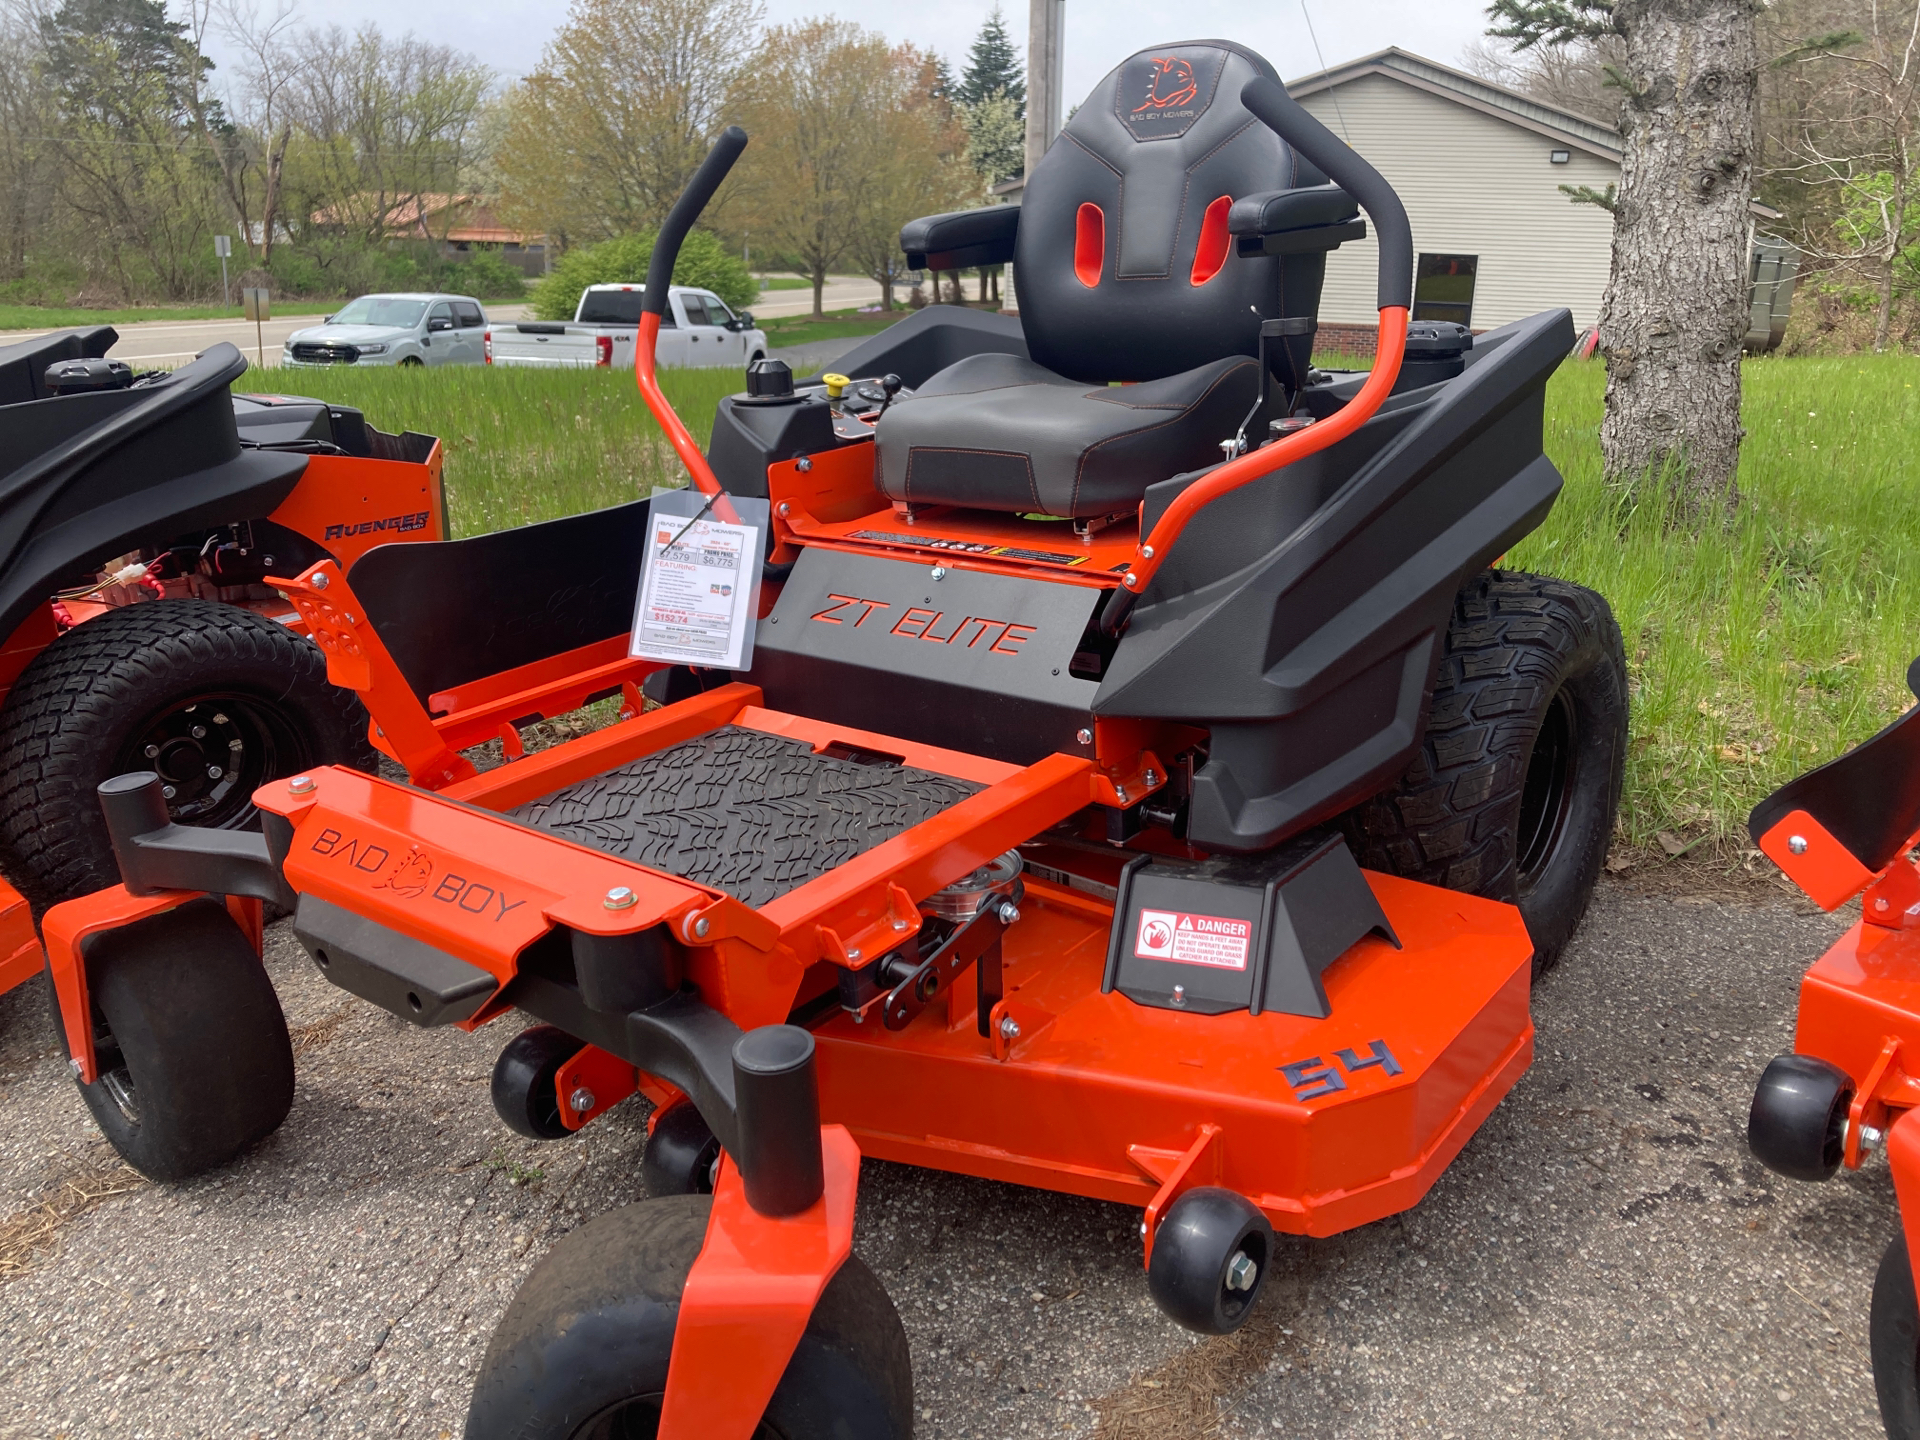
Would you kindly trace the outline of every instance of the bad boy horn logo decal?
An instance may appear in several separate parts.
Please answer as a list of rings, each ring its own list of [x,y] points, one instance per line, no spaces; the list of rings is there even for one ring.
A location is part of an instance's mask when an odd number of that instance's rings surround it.
[[[1210,106],[1226,58],[1224,52],[1203,49],[1182,52],[1145,53],[1129,59],[1121,68],[1115,100],[1117,115],[1137,142],[1182,136]]]

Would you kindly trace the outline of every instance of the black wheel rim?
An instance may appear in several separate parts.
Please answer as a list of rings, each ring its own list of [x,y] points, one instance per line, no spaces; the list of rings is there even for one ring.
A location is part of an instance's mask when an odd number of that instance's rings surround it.
[[[1575,788],[1576,722],[1572,705],[1564,689],[1556,693],[1548,707],[1529,757],[1516,826],[1516,856],[1519,890],[1524,896],[1550,869],[1565,833]]]
[[[160,776],[170,816],[177,823],[216,828],[234,828],[253,819],[252,795],[261,783],[313,762],[301,737],[278,707],[241,694],[212,692],[177,699],[136,726],[115,760],[114,775],[150,769]]]
[[[656,1440],[664,1395],[658,1393],[626,1399],[604,1409],[571,1433],[568,1440]],[[751,1440],[785,1440],[780,1432],[763,1419],[755,1428]]]

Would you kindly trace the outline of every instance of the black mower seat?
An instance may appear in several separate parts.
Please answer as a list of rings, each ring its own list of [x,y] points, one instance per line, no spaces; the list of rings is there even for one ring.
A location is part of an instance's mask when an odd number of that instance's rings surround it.
[[[1165,378],[1129,386],[1088,386],[1014,354],[980,354],[963,359],[935,374],[916,394],[893,405],[877,428],[880,488],[889,498],[916,505],[946,504],[1077,517],[1096,517],[1134,509],[1151,483],[1219,461],[1220,442],[1233,436],[1258,395],[1258,362],[1242,355],[1223,358]]]

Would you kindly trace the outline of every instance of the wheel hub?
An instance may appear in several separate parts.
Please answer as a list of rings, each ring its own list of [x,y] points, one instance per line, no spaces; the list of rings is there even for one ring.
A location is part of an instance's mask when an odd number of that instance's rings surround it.
[[[272,777],[279,751],[274,723],[251,702],[237,696],[203,696],[174,703],[138,730],[121,752],[116,773],[149,768],[160,776],[170,815],[178,823],[223,827],[243,821],[251,810],[251,795],[259,784]]]

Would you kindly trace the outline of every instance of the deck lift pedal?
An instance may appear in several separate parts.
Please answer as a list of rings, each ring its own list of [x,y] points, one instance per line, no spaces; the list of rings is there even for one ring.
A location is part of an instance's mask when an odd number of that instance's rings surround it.
[[[651,357],[677,246],[747,141],[726,131],[660,232],[639,341],[638,385],[715,516],[762,498],[773,522],[752,669],[736,677],[623,658],[653,501],[444,545],[398,547],[280,581],[413,784],[327,767],[261,788],[262,836],[171,826],[149,774],[101,788],[124,884],[51,911],[45,937],[76,1068],[90,1081],[109,1045],[88,997],[119,964],[192,933],[256,931],[259,902],[277,902],[327,978],[415,1023],[475,1028],[520,1009],[544,1022],[509,1043],[494,1074],[495,1105],[526,1134],[564,1136],[637,1091],[656,1105],[643,1169],[654,1196],[573,1231],[536,1268],[496,1333],[474,1395],[468,1435],[718,1437],[910,1434],[911,1380],[899,1316],[851,1249],[859,1159],[871,1156],[1138,1206],[1149,1290],[1173,1319],[1210,1334],[1240,1325],[1273,1266],[1275,1233],[1324,1237],[1414,1206],[1531,1062],[1530,978],[1578,922],[1611,827],[1624,745],[1624,665],[1604,601],[1575,587],[1486,568],[1546,515],[1561,481],[1541,452],[1542,391],[1572,335],[1563,311],[1467,341],[1420,332],[1427,374],[1400,381],[1413,255],[1404,210],[1381,177],[1289,99],[1267,61],[1225,41],[1142,51],[1110,75],[1032,176],[1025,205],[914,222],[903,243],[943,267],[1019,258],[1023,319],[923,314],[883,340],[854,386],[801,384],[767,366],[717,419],[711,464],[658,391]],[[1360,232],[1363,208],[1380,238],[1380,337],[1371,373],[1333,381],[1307,370],[1324,253]],[[619,724],[525,755],[510,723],[579,701],[583,672],[630,702]],[[434,707],[500,719],[509,762],[477,774]],[[1391,807],[1357,831],[1361,804]]]

